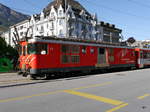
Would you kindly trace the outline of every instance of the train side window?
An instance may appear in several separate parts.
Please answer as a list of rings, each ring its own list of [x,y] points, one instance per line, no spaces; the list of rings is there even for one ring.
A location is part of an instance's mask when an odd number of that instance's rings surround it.
[[[94,52],[94,48],[91,48],[90,51],[92,55]]]
[[[103,48],[99,48],[99,54],[105,54],[105,49]]]
[[[83,46],[82,49],[82,53],[84,53],[85,55],[86,51],[86,46]]]
[[[70,46],[71,50],[71,53],[79,53],[80,51],[80,47],[76,45],[72,45],[74,46]]]
[[[70,62],[70,55],[62,55],[62,63],[65,63],[63,64],[68,63]]]
[[[69,53],[69,46],[67,45],[62,45],[61,48],[62,53]]]
[[[39,54],[40,54],[44,55],[48,53],[48,45],[46,44],[40,44],[40,49],[41,47]]]
[[[147,54],[146,51],[143,55],[143,59],[144,57],[146,60],[147,56]]]
[[[71,59],[72,63],[79,63],[80,61],[80,56],[76,55],[77,56],[71,56]]]

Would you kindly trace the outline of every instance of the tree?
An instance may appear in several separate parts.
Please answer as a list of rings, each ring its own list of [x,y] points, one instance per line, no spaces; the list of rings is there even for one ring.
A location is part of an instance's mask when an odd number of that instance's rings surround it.
[[[0,37],[0,57],[4,57],[6,52],[7,44],[4,39]]]
[[[16,66],[16,64],[18,60],[18,55],[19,57],[17,50],[9,45],[7,45],[7,44],[3,38],[1,36],[0,38],[0,58],[5,58],[9,59],[14,66]]]

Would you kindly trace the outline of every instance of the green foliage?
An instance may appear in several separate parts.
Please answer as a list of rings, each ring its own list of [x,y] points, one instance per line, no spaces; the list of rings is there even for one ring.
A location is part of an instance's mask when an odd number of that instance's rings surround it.
[[[2,38],[0,38],[0,56],[3,57],[5,55],[6,51],[7,45],[4,39]]]
[[[9,45],[7,45],[7,44],[3,38],[0,38],[0,57],[8,57],[6,58],[12,59],[12,58],[17,56],[18,55],[17,50]]]
[[[0,72],[7,72],[12,70],[13,68],[13,66],[11,62],[8,58],[0,58]]]
[[[9,69],[13,67],[9,67],[11,66],[11,63],[14,67],[16,65],[18,58],[18,54],[17,50],[9,45],[8,46],[4,39],[0,37],[0,60],[5,60],[4,64],[8,66],[1,66],[4,65],[0,62],[1,63],[0,68],[1,70],[0,71],[5,70],[3,71],[11,70]]]

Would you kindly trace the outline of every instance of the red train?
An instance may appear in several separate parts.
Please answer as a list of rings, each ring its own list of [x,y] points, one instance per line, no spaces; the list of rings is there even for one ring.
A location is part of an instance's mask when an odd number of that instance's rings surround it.
[[[32,78],[41,77],[48,77],[55,73],[59,73],[80,71],[87,71],[103,69],[121,68],[124,67],[130,68],[134,67],[138,68],[142,68],[148,65],[150,65],[150,49],[144,49],[136,48],[125,46],[118,46],[114,45],[102,44],[91,42],[72,41],[66,40],[55,40],[57,39],[47,40],[32,39],[27,42],[28,41],[22,41],[20,42],[21,48],[20,59],[19,57],[20,65],[20,69],[23,76],[31,75]]]

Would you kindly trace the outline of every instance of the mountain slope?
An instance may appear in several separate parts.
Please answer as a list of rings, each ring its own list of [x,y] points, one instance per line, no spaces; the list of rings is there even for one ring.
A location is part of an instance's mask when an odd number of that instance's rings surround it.
[[[6,6],[0,3],[0,31],[5,30],[11,25],[15,24],[28,18],[29,16],[18,12],[13,10]]]

